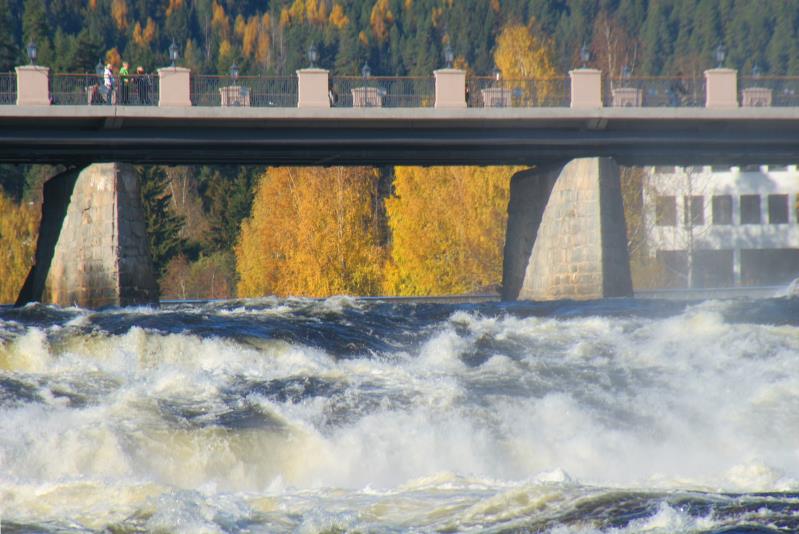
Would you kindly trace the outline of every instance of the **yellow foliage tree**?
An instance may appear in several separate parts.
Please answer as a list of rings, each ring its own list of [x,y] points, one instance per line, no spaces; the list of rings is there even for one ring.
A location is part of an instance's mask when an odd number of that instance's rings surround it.
[[[248,58],[253,56],[257,49],[258,38],[261,26],[259,17],[255,16],[252,16],[245,25],[242,34],[242,52],[244,56]]]
[[[230,22],[229,18],[226,14],[223,6],[214,1],[212,5],[212,14],[211,25],[212,31],[216,34],[223,40],[229,40],[230,36]]]
[[[338,294],[375,295],[381,289],[384,252],[380,244],[377,216],[374,209],[378,173],[371,168],[331,168],[270,168],[261,179],[257,187],[251,216],[243,222],[239,241],[235,249],[237,270],[239,277],[238,292],[239,296],[258,296],[268,294],[322,297]]]
[[[387,0],[378,0],[373,7],[370,16],[370,23],[373,34],[379,43],[386,41],[390,27],[394,21],[394,16],[390,8]]]
[[[341,29],[345,27],[349,24],[349,19],[346,15],[343,8],[339,3],[335,3],[329,17],[329,22],[338,29]]]
[[[14,303],[33,262],[35,251],[40,211],[38,206],[26,204],[18,205],[0,191],[0,267],[2,271],[0,278],[0,303]]]
[[[551,45],[547,40],[537,37],[530,27],[517,24],[510,24],[504,27],[497,40],[497,46],[494,53],[495,64],[500,71],[504,80],[509,80],[504,87],[516,91],[521,91],[526,99],[538,103],[542,102],[555,91],[555,84],[543,82],[536,83],[534,87],[524,83],[514,83],[518,80],[546,80],[554,78],[556,73],[552,60]]]
[[[128,8],[126,0],[112,0],[111,9],[112,17],[117,28],[121,30],[124,30],[128,28]]]
[[[494,55],[495,64],[505,79],[528,79],[532,78],[541,79],[554,77],[555,71],[551,57],[551,48],[548,42],[534,35],[530,28],[519,24],[509,24],[503,28],[497,41],[497,45]]]
[[[385,201],[391,234],[390,257],[386,271],[385,290],[387,294],[412,295],[458,294],[486,290],[501,283],[502,269],[502,254],[507,216],[510,177],[520,169],[515,167],[395,167],[394,195]]]

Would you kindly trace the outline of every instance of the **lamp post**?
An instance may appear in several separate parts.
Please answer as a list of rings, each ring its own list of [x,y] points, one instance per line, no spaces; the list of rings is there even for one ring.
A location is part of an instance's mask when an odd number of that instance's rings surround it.
[[[371,69],[368,64],[369,63],[365,62],[361,70],[361,73],[364,80],[365,84],[367,80],[371,75]]]
[[[580,58],[582,63],[582,68],[586,68],[587,64],[587,63],[590,59],[590,52],[588,48],[587,44],[583,43],[583,45],[581,46],[579,54],[580,54]]]
[[[717,62],[717,68],[722,68],[726,55],[726,51],[723,45],[719,44],[715,51],[715,58]]]
[[[35,65],[38,54],[37,46],[34,41],[30,41],[27,46],[27,54],[31,65]]]
[[[454,54],[450,45],[448,43],[444,49],[444,56],[446,68],[451,69],[453,68]]]
[[[239,76],[239,69],[235,62],[230,66],[229,72],[234,86],[237,85],[237,81]]]
[[[310,63],[310,68],[316,68],[316,63],[318,59],[318,51],[315,45],[311,44],[309,47],[307,53],[307,57]]]
[[[169,53],[169,57],[171,61],[171,67],[176,68],[176,63],[179,57],[179,53],[178,48],[174,40],[173,40],[168,50]]]
[[[97,63],[95,67],[95,72],[97,76],[101,81],[104,75],[104,65],[102,59],[103,58],[99,58]]]

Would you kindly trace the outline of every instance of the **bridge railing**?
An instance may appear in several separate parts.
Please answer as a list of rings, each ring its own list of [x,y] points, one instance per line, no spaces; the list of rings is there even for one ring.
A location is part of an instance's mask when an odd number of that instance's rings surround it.
[[[0,73],[0,105],[12,105],[16,104],[17,94],[17,86],[16,73],[12,72],[7,73]]]
[[[331,79],[331,105],[335,107],[433,107],[435,103],[435,79],[431,77],[359,77],[335,76]]]
[[[191,84],[190,91],[192,106],[254,107],[297,107],[298,97],[298,84],[296,76],[240,76],[234,81],[230,76],[196,75],[191,77]]]
[[[50,79],[50,92],[52,105],[124,105],[145,106],[158,104],[159,77],[155,75],[131,75],[123,79],[115,76],[110,90],[104,86],[104,77],[88,73],[79,74],[63,73],[53,73]]]
[[[793,76],[742,76],[739,81],[741,102],[744,106],[760,107],[758,106],[799,107],[799,77]]]
[[[604,89],[604,102],[607,107],[701,107],[705,105],[706,97],[705,78],[669,77],[621,77],[606,79],[603,85]]]
[[[466,80],[467,102],[467,107],[569,107],[571,87],[569,77],[557,77],[545,79],[497,79],[493,77],[472,77]]]

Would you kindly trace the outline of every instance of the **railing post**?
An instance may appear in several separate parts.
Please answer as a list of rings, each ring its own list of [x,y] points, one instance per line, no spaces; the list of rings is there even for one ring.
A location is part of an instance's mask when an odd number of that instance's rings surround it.
[[[328,70],[315,68],[300,69],[296,71],[298,78],[298,108],[330,108],[330,99],[328,91],[329,74]]]
[[[571,82],[571,108],[599,108],[603,107],[602,96],[601,70],[585,68],[581,68],[569,71]]]
[[[175,106],[180,107],[191,107],[190,80],[190,69],[181,67],[166,67],[158,69],[159,81],[159,107]]]
[[[16,67],[17,81],[17,99],[16,104],[20,106],[33,105],[50,105],[51,101],[49,90],[49,68],[40,66],[29,65]]]
[[[737,70],[724,68],[705,70],[706,88],[706,101],[705,106],[708,108],[723,108],[738,107],[737,82]]]
[[[466,101],[466,83],[464,70],[447,68],[434,71],[435,79],[435,108],[464,108],[467,106]]]

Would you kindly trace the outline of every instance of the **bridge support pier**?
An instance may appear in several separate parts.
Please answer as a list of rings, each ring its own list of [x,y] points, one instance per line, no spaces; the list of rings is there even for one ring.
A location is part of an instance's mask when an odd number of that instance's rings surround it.
[[[518,173],[512,178],[504,259],[503,300],[524,300],[589,299],[632,295],[632,290],[624,215],[618,166],[611,158],[583,158],[573,160],[565,165],[556,165]]]
[[[17,299],[17,305],[35,301],[65,306],[76,305],[88,308],[158,303],[158,294],[149,249],[137,175],[130,164],[107,163],[90,165],[82,170],[67,171],[50,179],[44,186],[42,217],[34,264]]]

